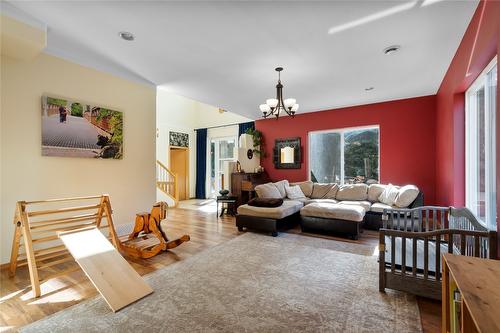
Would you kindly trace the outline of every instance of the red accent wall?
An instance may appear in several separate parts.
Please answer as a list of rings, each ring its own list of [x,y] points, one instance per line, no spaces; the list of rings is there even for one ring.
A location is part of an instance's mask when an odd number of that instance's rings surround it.
[[[435,96],[420,97],[331,110],[318,112],[298,114],[295,118],[283,117],[278,120],[270,119],[256,121],[256,128],[263,132],[267,157],[262,159],[262,163],[272,180],[287,179],[294,182],[308,179],[307,171],[308,155],[308,133],[312,131],[374,125],[380,125],[380,182],[385,183],[391,183],[400,185],[414,184],[424,191],[425,202],[430,204],[435,202]],[[274,168],[272,157],[275,138],[287,138],[300,136],[303,149],[302,169],[294,169],[286,170]]]
[[[438,204],[461,206],[465,205],[465,91],[483,70],[495,55],[500,54],[500,1],[493,1],[489,0],[480,2],[437,93],[436,128],[436,196]],[[500,193],[500,118],[498,98],[500,94],[500,89],[497,89],[497,185],[497,193]],[[500,213],[500,195],[497,195],[497,212]],[[500,222],[497,217],[497,226],[500,233]]]

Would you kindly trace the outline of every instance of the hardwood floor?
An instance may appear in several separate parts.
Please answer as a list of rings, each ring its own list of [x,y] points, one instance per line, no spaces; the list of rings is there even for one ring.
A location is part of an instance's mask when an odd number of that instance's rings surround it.
[[[0,271],[0,332],[10,329],[14,329],[40,319],[44,317],[87,299],[94,297],[98,293],[74,261],[56,266],[51,267],[47,274],[56,274],[73,267],[75,271],[70,274],[49,279],[41,285],[42,296],[36,299],[32,299],[28,272],[26,266],[19,268],[15,278],[9,278],[6,267]],[[176,209],[169,209],[167,218],[164,227],[169,237],[186,233],[191,236],[191,241],[176,248],[147,260],[127,259],[140,274],[144,275],[187,258],[204,250],[222,243],[241,234],[235,226],[234,217],[227,216],[217,219],[211,204],[199,205],[194,202],[189,202]],[[418,300],[424,332],[438,332],[440,328],[440,303],[424,299]],[[308,236],[327,238],[337,241],[356,243],[365,251],[369,248],[376,252],[378,240],[378,233],[373,231],[365,231],[357,241],[334,237],[311,234],[304,234]],[[287,232],[296,233],[302,233],[298,227]],[[41,273],[42,281],[46,275]]]

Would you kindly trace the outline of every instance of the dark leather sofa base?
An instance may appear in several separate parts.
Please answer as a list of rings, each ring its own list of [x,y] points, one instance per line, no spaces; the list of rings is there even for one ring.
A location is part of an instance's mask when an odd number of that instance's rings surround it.
[[[346,235],[352,239],[357,240],[361,231],[361,226],[362,222],[350,221],[338,219],[323,218],[319,217],[301,216],[301,227],[303,232],[315,231],[336,234]]]
[[[278,236],[278,231],[286,229],[292,227],[300,222],[300,213],[298,212],[296,213],[281,219],[276,219],[243,215],[238,214],[236,217],[236,225],[239,231],[243,231],[245,229],[260,231],[265,232],[269,232],[274,237]]]
[[[363,228],[366,229],[374,230],[378,231],[383,225],[382,217],[382,213],[374,212],[368,211],[370,212],[366,212],[363,222]]]

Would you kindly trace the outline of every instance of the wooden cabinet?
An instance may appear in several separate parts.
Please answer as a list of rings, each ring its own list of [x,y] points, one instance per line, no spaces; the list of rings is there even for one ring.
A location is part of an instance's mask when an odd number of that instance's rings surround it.
[[[271,181],[269,177],[266,172],[258,173],[247,173],[242,172],[238,173],[231,173],[231,191],[233,195],[237,197],[236,206],[237,207],[246,203],[250,200],[250,198],[255,187],[260,184],[266,183]]]
[[[442,333],[459,331],[463,333],[476,332],[500,332],[500,261],[488,259],[448,254],[443,254],[442,313]],[[458,305],[460,309],[458,317],[454,313],[454,301]],[[453,323],[456,317],[456,324]],[[460,297],[453,297],[456,295]]]

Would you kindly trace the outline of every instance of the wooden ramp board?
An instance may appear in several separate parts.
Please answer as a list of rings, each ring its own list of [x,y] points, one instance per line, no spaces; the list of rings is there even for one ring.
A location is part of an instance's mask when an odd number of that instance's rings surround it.
[[[121,255],[97,228],[88,228],[74,231],[57,233],[60,238],[68,249],[76,261],[114,312],[152,293],[152,289]]]

